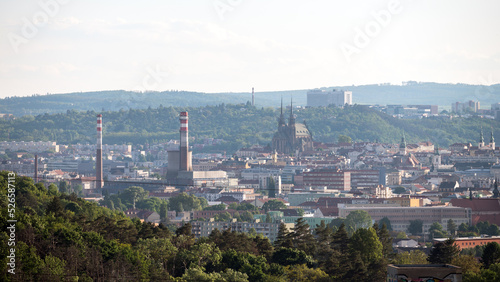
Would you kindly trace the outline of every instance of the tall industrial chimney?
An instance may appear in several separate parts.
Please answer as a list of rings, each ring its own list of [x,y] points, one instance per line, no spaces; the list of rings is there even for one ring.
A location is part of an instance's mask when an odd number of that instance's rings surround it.
[[[34,166],[34,182],[37,183],[38,181],[38,155],[35,155]]]
[[[188,137],[188,112],[181,112],[180,115],[180,163],[179,170],[182,171],[190,171],[192,170],[190,157]]]
[[[103,186],[103,176],[102,155],[102,115],[98,113],[97,118],[97,131],[96,162],[96,189],[101,189]]]
[[[252,86],[252,106],[255,106],[255,98],[254,93],[254,89]]]

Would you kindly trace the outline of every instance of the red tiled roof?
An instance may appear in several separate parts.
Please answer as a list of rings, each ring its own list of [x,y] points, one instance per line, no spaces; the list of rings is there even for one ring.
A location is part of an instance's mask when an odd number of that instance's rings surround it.
[[[499,213],[500,215],[500,199],[471,199],[473,200],[467,199],[452,199],[451,204],[458,207],[471,208],[473,212],[474,211],[495,211]]]

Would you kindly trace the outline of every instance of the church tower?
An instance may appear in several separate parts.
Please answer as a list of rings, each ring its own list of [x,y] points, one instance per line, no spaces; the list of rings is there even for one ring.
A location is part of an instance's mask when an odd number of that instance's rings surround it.
[[[295,127],[295,117],[293,113],[293,101],[291,98],[291,108],[289,120],[289,124],[287,124],[291,127]]]
[[[401,142],[399,146],[399,154],[402,155],[406,155],[407,153],[406,149],[407,147],[405,136],[404,132],[403,135]]]
[[[436,146],[435,148],[435,152],[433,156],[432,157],[432,162],[433,172],[437,172],[438,169],[441,164],[441,157],[439,153],[439,146]]]
[[[283,99],[281,96],[281,112],[278,123],[278,128],[281,129],[281,128],[286,127],[285,119],[283,113]]]

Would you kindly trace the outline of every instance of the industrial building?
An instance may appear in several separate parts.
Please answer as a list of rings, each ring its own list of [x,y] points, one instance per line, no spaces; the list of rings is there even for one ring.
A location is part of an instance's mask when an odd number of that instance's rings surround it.
[[[180,122],[180,144],[179,149],[176,148],[168,150],[168,156],[167,179],[172,185],[190,185],[202,187],[228,187],[228,179],[227,172],[223,171],[193,171],[192,160],[192,153],[189,149],[189,120],[188,112],[181,112],[179,120]]]

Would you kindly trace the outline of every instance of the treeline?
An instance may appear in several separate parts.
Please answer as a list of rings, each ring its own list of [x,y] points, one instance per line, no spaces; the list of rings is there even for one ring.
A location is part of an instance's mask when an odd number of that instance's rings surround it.
[[[462,267],[465,281],[497,281],[500,277],[500,245],[493,243],[485,245],[480,263],[473,256],[461,254],[451,239],[433,246],[429,257],[420,251],[398,254],[393,254],[392,239],[385,225],[358,226],[350,233],[343,221],[338,227],[321,224],[310,229],[303,218],[299,218],[290,232],[283,223],[280,227],[277,240],[273,244],[266,238],[260,235],[239,233],[229,230],[212,232],[209,236],[196,240],[191,233],[191,225],[187,223],[173,232],[163,225],[156,226],[127,218],[122,212],[110,210],[79,198],[74,194],[61,193],[55,189],[46,189],[42,183],[35,184],[31,178],[17,176],[8,191],[8,172],[0,172],[0,226],[0,262],[2,266],[0,281],[121,281],[344,281],[385,281],[387,263],[409,264],[428,263],[452,263]],[[15,247],[7,244],[11,235],[7,231],[7,219],[11,219],[7,206],[9,193],[14,193],[16,209],[14,217],[17,221],[15,232]],[[10,248],[15,248],[15,274],[7,273]]]
[[[279,110],[271,108],[256,108],[248,104],[231,105],[221,104],[216,106],[196,107],[163,107],[133,110],[123,110],[112,112],[103,112],[103,143],[108,144],[150,144],[178,138],[179,123],[178,116],[180,111],[189,111],[190,136],[194,139],[191,144],[202,143],[204,138],[224,139],[222,144],[206,147],[205,151],[226,151],[230,153],[240,148],[257,144],[266,145],[270,143],[276,130]],[[498,128],[500,125],[498,121],[476,117],[445,119],[435,117],[416,120],[407,120],[397,119],[364,106],[357,105],[344,108],[329,107],[323,108],[310,108],[294,110],[298,122],[306,121],[315,141],[336,142],[340,136],[348,136],[354,141],[362,141],[398,143],[405,132],[408,142],[430,141],[441,146],[446,146],[456,142],[477,142],[481,128],[485,129],[485,134],[488,138],[489,128]],[[14,120],[0,120],[0,140],[13,141],[56,141],[63,144],[86,143],[95,143],[96,111],[81,112],[69,110],[65,113],[21,117]]]

